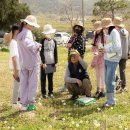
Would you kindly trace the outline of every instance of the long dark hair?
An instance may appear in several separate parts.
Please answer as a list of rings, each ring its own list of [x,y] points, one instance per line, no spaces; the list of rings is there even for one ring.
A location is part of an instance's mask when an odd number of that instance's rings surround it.
[[[28,24],[24,22],[21,22],[19,30],[19,34],[23,29],[25,24]]]
[[[94,41],[92,45],[95,46],[96,46],[96,42],[99,36],[101,36],[101,41],[104,47],[104,34],[103,29],[99,32],[101,33],[97,33],[97,31],[94,38]]]
[[[19,26],[17,25],[13,25],[11,29],[12,33],[12,38],[14,35],[15,31],[19,30]]]
[[[116,27],[114,26],[110,26],[108,29],[108,33],[110,36],[111,31]]]

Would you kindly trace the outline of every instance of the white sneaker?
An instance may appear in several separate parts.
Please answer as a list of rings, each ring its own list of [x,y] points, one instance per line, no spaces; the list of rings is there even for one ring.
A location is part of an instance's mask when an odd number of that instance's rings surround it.
[[[16,110],[19,110],[21,106],[18,102],[17,104],[12,104],[12,108]]]
[[[23,111],[27,111],[27,108],[29,107],[24,107],[26,106],[21,105],[20,110]]]

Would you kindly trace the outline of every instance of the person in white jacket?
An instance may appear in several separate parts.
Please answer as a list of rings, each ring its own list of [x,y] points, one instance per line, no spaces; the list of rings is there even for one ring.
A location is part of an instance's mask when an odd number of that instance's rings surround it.
[[[104,48],[102,48],[98,51],[102,54],[102,53],[104,54],[105,64],[105,76],[106,92],[107,100],[105,104],[102,106],[107,107],[112,106],[116,104],[115,95],[115,86],[116,70],[118,65],[121,58],[122,53],[121,42],[120,36],[119,32],[115,29],[115,27],[112,22],[112,19],[110,18],[104,18],[104,20],[103,18],[101,22],[105,33],[106,33],[106,42]]]

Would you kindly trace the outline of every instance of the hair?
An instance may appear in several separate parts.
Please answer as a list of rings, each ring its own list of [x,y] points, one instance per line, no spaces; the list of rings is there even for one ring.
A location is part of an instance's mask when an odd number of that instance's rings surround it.
[[[94,39],[94,41],[92,45],[95,46],[96,46],[96,42],[99,36],[101,36],[101,41],[104,47],[104,34],[103,29],[98,33],[96,32]]]
[[[19,26],[17,25],[13,25],[11,29],[12,33],[12,38],[14,35],[15,31],[19,30]]]
[[[24,25],[28,24],[24,22],[21,22],[19,30],[19,33],[23,30],[24,26]]]
[[[108,29],[108,33],[110,36],[111,31],[116,27],[114,26],[110,26]]]

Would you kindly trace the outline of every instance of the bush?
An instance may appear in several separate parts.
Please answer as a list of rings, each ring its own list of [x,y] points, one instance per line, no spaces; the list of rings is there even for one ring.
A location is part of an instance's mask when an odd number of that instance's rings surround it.
[[[41,28],[39,29],[35,29],[34,28],[33,33],[35,37],[37,42],[40,42],[43,38],[42,29]]]
[[[9,49],[7,48],[1,48],[1,51],[4,52],[9,52]]]

